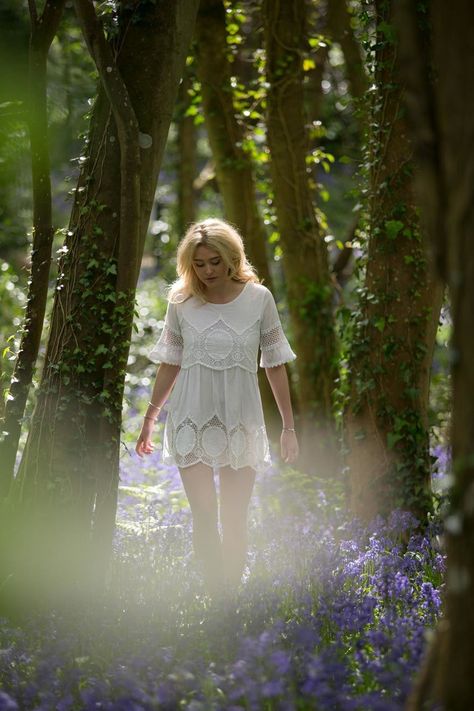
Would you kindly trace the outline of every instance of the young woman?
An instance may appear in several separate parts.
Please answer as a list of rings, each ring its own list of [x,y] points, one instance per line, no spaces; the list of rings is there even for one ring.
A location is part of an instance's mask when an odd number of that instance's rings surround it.
[[[241,237],[231,225],[219,219],[208,219],[191,226],[178,247],[177,258],[178,279],[170,287],[164,329],[148,357],[160,365],[136,450],[140,457],[154,451],[151,440],[154,422],[170,393],[163,445],[163,461],[178,466],[193,517],[193,541],[196,557],[202,561],[205,580],[209,589],[214,590],[224,581],[236,586],[241,579],[247,552],[247,511],[257,471],[266,469],[271,462],[257,378],[257,354],[261,348],[260,366],[264,367],[282,418],[281,455],[285,462],[293,463],[299,455],[285,363],[296,358],[283,332],[273,296],[259,281],[245,254]],[[214,468],[220,470],[219,502],[222,542],[218,531],[218,505],[213,473]]]

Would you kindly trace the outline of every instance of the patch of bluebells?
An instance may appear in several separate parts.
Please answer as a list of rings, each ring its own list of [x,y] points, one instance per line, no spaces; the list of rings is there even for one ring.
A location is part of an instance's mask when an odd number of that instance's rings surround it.
[[[440,614],[440,595],[444,573],[444,558],[437,546],[438,527],[433,523],[423,530],[411,514],[395,511],[387,520],[377,519],[368,526],[346,519],[336,484],[314,480],[288,468],[273,468],[259,478],[251,510],[249,566],[242,587],[213,600],[206,596],[191,551],[191,523],[176,469],[164,466],[158,452],[142,462],[133,454],[122,459],[118,523],[107,593],[97,606],[65,616],[57,612],[15,628],[0,620],[0,711],[84,710],[143,711],[184,707],[190,711],[216,711],[326,709],[345,711],[395,711],[402,709],[429,635]]]

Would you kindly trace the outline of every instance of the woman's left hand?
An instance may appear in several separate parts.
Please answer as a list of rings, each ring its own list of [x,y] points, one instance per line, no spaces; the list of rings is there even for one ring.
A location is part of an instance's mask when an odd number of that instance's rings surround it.
[[[298,457],[299,453],[299,447],[296,435],[294,431],[283,430],[281,434],[280,442],[281,448],[281,456],[284,462],[290,464],[295,462]]]

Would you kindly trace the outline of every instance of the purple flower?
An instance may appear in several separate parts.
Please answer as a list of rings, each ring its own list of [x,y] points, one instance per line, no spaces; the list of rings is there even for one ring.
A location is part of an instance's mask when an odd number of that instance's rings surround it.
[[[0,711],[18,711],[19,707],[16,701],[8,694],[4,692],[0,691]]]

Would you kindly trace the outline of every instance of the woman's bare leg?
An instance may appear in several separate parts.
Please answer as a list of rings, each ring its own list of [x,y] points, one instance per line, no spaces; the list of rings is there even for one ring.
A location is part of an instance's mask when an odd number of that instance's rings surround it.
[[[222,565],[222,550],[218,527],[218,511],[216,491],[212,468],[200,462],[194,465],[179,469],[184,488],[190,505],[193,519],[193,543],[195,555],[202,563],[206,586],[210,592],[216,591],[222,581],[223,574]]]
[[[250,467],[235,469],[224,467],[219,470],[220,480],[220,512],[223,537],[222,549],[223,553],[224,573],[228,582],[235,586],[240,582],[245,565],[247,553],[247,512],[255,480],[255,470]]]

